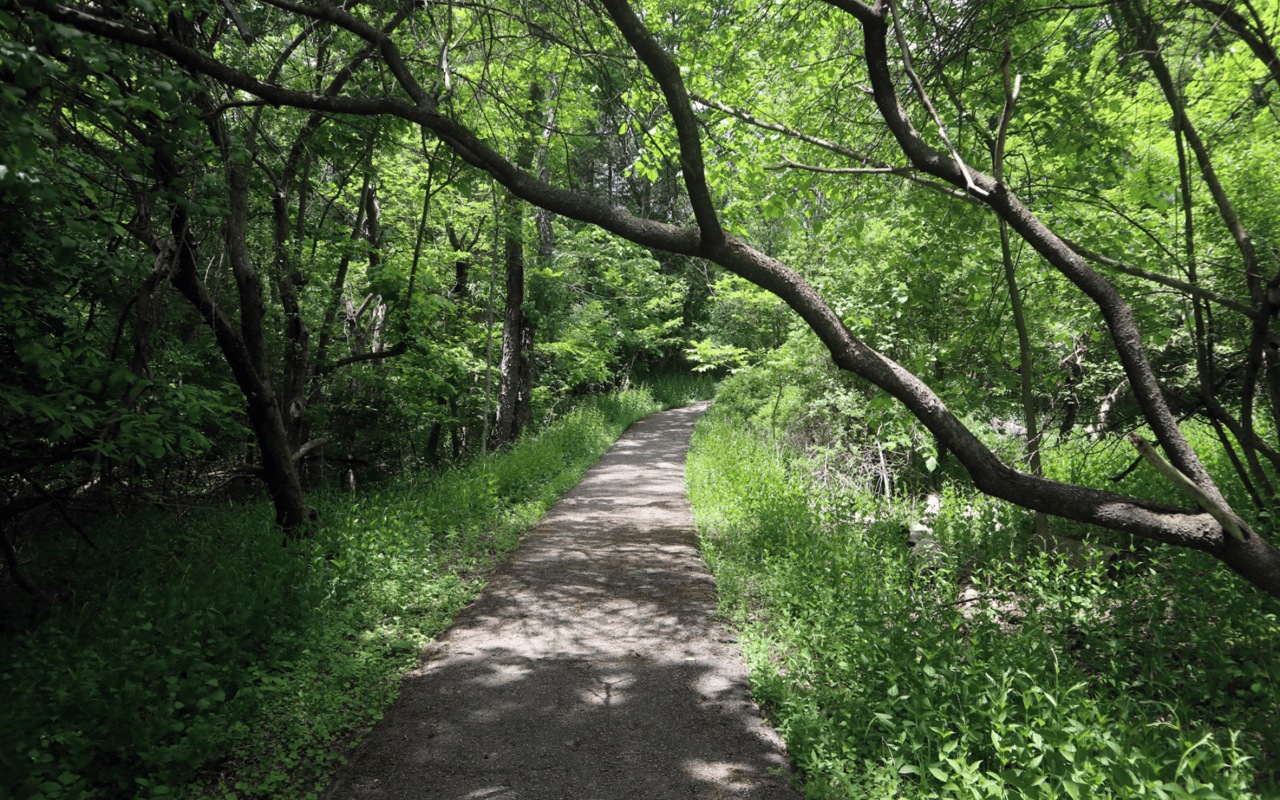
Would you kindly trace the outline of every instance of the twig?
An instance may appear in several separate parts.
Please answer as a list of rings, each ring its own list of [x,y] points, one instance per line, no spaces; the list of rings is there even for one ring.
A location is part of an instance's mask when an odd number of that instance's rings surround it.
[[[963,598],[953,601],[937,604],[936,608],[944,608],[949,606],[958,605],[983,600],[1000,598],[1003,596],[997,595],[990,594],[967,598]]]
[[[223,103],[211,110],[202,114],[198,115],[198,119],[205,120],[216,117],[223,112],[232,108],[247,107],[259,107],[272,106],[273,104],[264,100],[245,100],[241,101],[234,101]]]
[[[798,163],[785,158],[783,165],[765,166],[766,170],[774,171],[791,168],[831,174],[893,174],[952,197],[976,204],[981,202],[965,193],[915,174],[915,169],[907,167],[895,167],[876,161],[841,144],[810,135],[789,127],[760,119],[746,112],[697,94],[690,94],[691,99],[703,105],[723,112],[755,127],[780,133],[787,136],[819,147],[842,156],[862,162],[866,168],[824,168]]]
[[[766,170],[777,171],[792,168],[824,173],[829,174],[886,174],[905,175],[915,171],[911,167],[889,167],[833,168],[815,166],[799,163],[784,157],[781,164],[762,167]]]
[[[916,175],[914,168],[906,167],[879,166],[856,168],[829,168],[799,163],[784,157],[782,164],[762,167],[766,170],[775,171],[787,169],[797,169],[827,174],[889,174],[899,176],[953,198],[981,206],[980,201],[966,193]]]
[[[813,136],[777,123],[769,122],[715,100],[696,94],[691,93],[689,98],[701,104],[728,114],[756,127],[781,133],[789,137],[812,144],[843,156],[867,162],[866,157],[841,144]]]
[[[1142,463],[1143,459],[1140,455],[1139,457],[1134,459],[1132,463],[1124,470],[1120,473],[1109,478],[1110,481],[1115,482],[1120,482],[1135,470],[1138,465]]]
[[[1083,258],[1127,274],[1182,291],[1204,300],[1215,303],[1253,319],[1258,316],[1258,311],[1238,301],[1209,289],[1139,267],[1126,264],[1092,251],[1069,239],[1063,238],[1064,243]]]

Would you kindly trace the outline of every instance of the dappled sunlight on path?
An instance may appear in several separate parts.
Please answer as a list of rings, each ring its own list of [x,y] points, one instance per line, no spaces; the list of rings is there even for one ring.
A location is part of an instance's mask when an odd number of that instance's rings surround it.
[[[693,423],[705,403],[648,417],[635,425],[542,520],[481,596],[404,681],[401,698],[368,737],[326,798],[483,798],[487,800],[541,800],[545,798],[796,798],[785,777],[788,767],[778,736],[764,724],[750,696],[746,670],[732,640],[714,623],[715,585],[695,549],[692,519],[684,491],[684,457]]]

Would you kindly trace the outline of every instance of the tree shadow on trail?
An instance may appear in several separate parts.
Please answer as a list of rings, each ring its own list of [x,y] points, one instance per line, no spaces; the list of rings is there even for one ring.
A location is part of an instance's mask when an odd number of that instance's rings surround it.
[[[783,776],[789,769],[776,737],[762,722],[750,696],[747,674],[728,637],[710,619],[715,609],[714,583],[699,564],[690,529],[613,530],[611,547],[593,547],[600,534],[590,525],[559,525],[516,558],[477,602],[470,606],[424,664],[404,680],[399,702],[361,748],[360,755],[329,793],[329,798],[651,798],[696,797],[795,798]]]
[[[769,776],[769,770],[787,770],[786,762],[762,735],[745,687],[718,674],[714,666],[691,661],[655,663],[641,656],[604,660],[584,658],[530,658],[518,652],[491,651],[465,659],[453,659],[448,669],[409,679],[397,709],[415,722],[376,729],[347,773],[328,797],[502,798],[506,800],[554,798],[793,797],[785,778]]]

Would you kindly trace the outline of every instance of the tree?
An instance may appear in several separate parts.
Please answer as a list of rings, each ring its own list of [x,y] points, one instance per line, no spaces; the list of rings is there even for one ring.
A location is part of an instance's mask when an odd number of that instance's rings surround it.
[[[532,384],[531,363],[533,340],[533,327],[525,312],[525,255],[523,206],[517,198],[510,194],[505,198],[503,255],[505,280],[505,308],[502,334],[501,377],[494,427],[490,443],[495,449],[505,446],[517,439],[529,419]],[[533,165],[536,130],[521,133],[515,161],[522,170],[528,171]],[[540,115],[544,92],[540,85],[535,83],[530,86],[528,115],[535,119]]]
[[[963,126],[984,123],[967,107],[977,91],[967,85],[952,96],[954,125],[943,117],[927,83],[947,89],[946,55],[958,53],[967,42],[948,39],[946,23],[927,8],[911,11],[903,4],[827,0],[827,9],[804,5],[799,11],[825,51],[856,60],[869,104],[850,100],[852,117],[873,122],[907,164],[901,167],[788,126],[760,120],[748,111],[691,98],[684,70],[695,76],[698,63],[681,64],[654,31],[673,41],[675,26],[664,18],[665,8],[646,9],[647,26],[624,0],[602,0],[599,5],[500,9],[535,21],[564,54],[619,60],[623,41],[648,74],[631,77],[637,102],[656,88],[668,114],[649,134],[656,149],[669,148],[679,167],[691,225],[642,218],[608,202],[613,185],[565,188],[544,181],[477,133],[482,105],[462,104],[446,88],[467,74],[447,60],[417,72],[388,28],[340,7],[274,0],[266,5],[295,17],[299,24],[333,29],[359,37],[395,81],[395,89],[324,94],[281,86],[234,49],[205,51],[150,26],[135,12],[111,20],[94,9],[44,3],[23,6],[60,24],[159,54],[189,70],[266,102],[323,113],[400,118],[432,133],[468,163],[494,177],[515,196],[567,218],[595,225],[643,246],[710,261],[778,295],[815,331],[837,364],[895,397],[962,463],[980,490],[1035,510],[1210,553],[1266,591],[1280,596],[1280,552],[1235,514],[1183,436],[1146,350],[1134,310],[1115,286],[1023,199],[1010,183],[984,173],[955,134]],[[1174,468],[1198,489],[1202,510],[1171,508],[1114,493],[1044,479],[1003,464],[956,416],[924,381],[854,336],[843,320],[799,273],[733,234],[725,225],[720,194],[729,174],[727,156],[708,142],[699,110],[735,117],[862,163],[843,169],[899,175],[993,214],[1097,308],[1140,413]],[[1240,440],[1265,453],[1251,428],[1252,380],[1264,363],[1270,284],[1250,276],[1251,301],[1234,305],[1254,321],[1240,424]],[[1113,18],[1150,50],[1152,7],[1129,3]],[[1048,25],[1056,19],[1054,10],[1016,4],[1003,10],[1007,20],[1027,15]],[[703,9],[707,29],[734,30],[734,12]],[[1243,235],[1232,229],[1247,275],[1257,275]],[[1191,280],[1172,284],[1200,300],[1217,297]],[[1186,114],[1171,100],[1179,128],[1196,152]],[[1232,223],[1198,153],[1201,171],[1229,228]],[[934,72],[922,74],[911,53],[928,52]],[[973,8],[958,6],[946,12],[968,16],[956,30],[970,30]],[[1265,44],[1265,27],[1255,18],[1248,34]],[[734,62],[735,50],[724,62],[749,75],[753,66]],[[991,95],[1005,97],[998,70],[986,70],[997,79]],[[923,134],[907,105],[928,122]],[[847,80],[831,71],[832,83]],[[856,30],[860,45],[847,39]]]

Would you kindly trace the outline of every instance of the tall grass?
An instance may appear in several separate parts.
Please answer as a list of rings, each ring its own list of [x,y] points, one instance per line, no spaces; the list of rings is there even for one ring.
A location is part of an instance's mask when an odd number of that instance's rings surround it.
[[[1064,557],[1030,549],[1030,521],[1022,511],[953,487],[943,491],[939,514],[921,519],[917,499],[837,491],[812,479],[812,464],[714,407],[697,425],[687,473],[704,551],[718,578],[725,612],[740,626],[752,665],[754,689],[785,737],[809,798],[1272,798],[1280,796],[1280,665],[1273,656],[1280,641],[1280,605],[1203,555],[1170,548],[1135,546],[1118,562]],[[925,522],[944,553],[939,563],[921,569],[909,556],[905,526]]]
[[[422,649],[482,587],[486,571],[519,543],[519,532],[531,525],[610,445],[630,423],[666,405],[656,397],[679,403],[710,392],[710,383],[666,380],[625,392],[590,398],[536,435],[524,438],[509,450],[436,473],[412,474],[357,492],[333,488],[312,493],[321,521],[312,539],[285,546],[266,505],[204,510],[185,516],[153,513],[125,520],[104,520],[91,531],[101,555],[71,576],[70,596],[41,627],[5,644],[0,653],[0,798],[205,797],[316,797],[330,771],[394,697],[398,676],[416,663]]]

